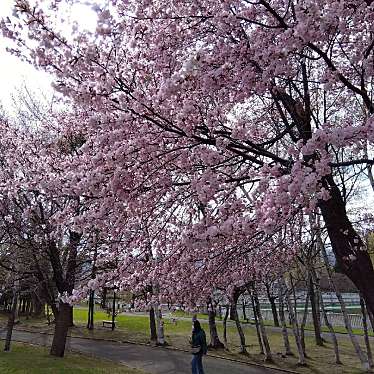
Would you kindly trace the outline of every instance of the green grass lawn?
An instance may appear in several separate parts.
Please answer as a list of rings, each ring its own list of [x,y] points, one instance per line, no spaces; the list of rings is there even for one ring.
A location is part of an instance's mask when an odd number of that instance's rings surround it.
[[[5,374],[66,374],[117,374],[146,374],[145,372],[129,368],[122,365],[116,364],[109,361],[99,360],[94,358],[72,353],[68,353],[64,358],[58,358],[49,355],[49,351],[45,348],[18,343],[13,342],[11,352],[0,351],[0,373]]]
[[[194,314],[195,313],[191,313],[180,310],[172,312],[174,313],[171,314],[176,317],[191,318]],[[334,329],[336,333],[340,333],[347,334],[347,331],[345,327],[341,326],[335,326]],[[198,313],[196,317],[200,320],[207,320],[208,318],[208,314]],[[363,335],[364,333],[362,329],[352,329],[355,335]],[[309,324],[305,325],[305,330],[310,331],[314,331],[313,325]],[[267,320],[264,321],[264,322],[266,326],[274,326],[274,325],[273,321]],[[328,328],[323,326],[322,329],[323,332],[329,332]],[[369,335],[370,336],[374,336],[374,334],[370,328]],[[241,320],[242,323],[245,324],[249,323],[249,322],[245,320]],[[222,320],[217,317],[217,322],[219,322]],[[290,328],[293,326],[289,325],[287,326]]]
[[[324,373],[328,370],[332,374],[346,374],[361,373],[359,362],[355,355],[350,341],[346,339],[340,339],[341,358],[344,363],[343,367],[334,365],[334,356],[332,344],[327,343],[323,348],[315,346],[313,337],[306,337],[307,352],[309,356],[307,368],[298,368],[296,357],[282,357],[283,347],[283,341],[280,332],[268,332],[272,350],[274,354],[275,367],[296,370],[302,373]],[[95,312],[96,329],[90,333],[87,329],[80,329],[78,326],[87,322],[87,309],[74,309],[74,316],[77,326],[71,333],[78,333],[93,337],[104,337],[109,336],[118,340],[127,340],[144,343],[149,342],[149,321],[148,316],[124,314],[116,317],[117,328],[113,332],[109,329],[100,328],[101,321],[108,319],[107,313],[100,311]],[[209,352],[213,354],[250,362],[263,363],[263,357],[259,352],[255,328],[249,324],[243,324],[248,348],[249,356],[239,355],[239,340],[236,328],[232,325],[228,327],[228,339],[230,352],[222,350]],[[191,332],[191,320],[177,319],[176,325],[170,318],[164,318],[165,339],[172,346],[188,350],[189,346],[188,340]],[[209,328],[206,314],[197,314],[200,320],[209,338]],[[193,315],[180,311],[172,314],[177,317],[190,317]],[[217,318],[217,326],[221,339],[223,334],[222,322]],[[290,333],[291,346],[296,354],[296,345]]]
[[[176,311],[172,312],[172,315],[176,317],[180,317],[191,318],[195,315],[196,315],[198,319],[208,319],[208,315],[207,314],[199,313],[196,314],[196,313],[187,312],[182,310],[174,310]]]
[[[269,339],[274,358],[274,367],[296,370],[301,373],[308,373],[323,374],[327,372],[331,374],[346,374],[361,373],[360,364],[354,353],[351,343],[348,339],[340,337],[339,342],[343,366],[335,366],[334,361],[333,346],[329,342],[323,347],[316,347],[313,337],[306,337],[306,344],[308,357],[308,368],[298,368],[296,356],[283,358],[282,353],[284,351],[282,337],[279,331],[272,331],[268,330]],[[146,315],[130,314],[123,314],[116,317],[116,329],[112,332],[110,328],[102,328],[102,320],[110,319],[105,311],[96,310],[94,315],[95,321],[95,329],[91,331],[86,329],[87,315],[87,309],[81,308],[74,308],[74,319],[75,327],[71,328],[70,335],[90,338],[113,339],[119,341],[129,341],[141,343],[149,343],[149,319]],[[249,324],[243,324],[247,344],[248,356],[239,354],[239,339],[235,326],[231,324],[228,328],[228,336],[229,352],[224,350],[210,351],[211,354],[237,359],[250,362],[263,363],[263,357],[259,351],[255,328]],[[170,318],[165,318],[164,327],[166,340],[170,346],[188,350],[190,346],[188,342],[191,331],[191,320],[179,319],[175,325]],[[40,331],[53,332],[54,325],[48,326],[45,320],[23,320],[18,328],[34,329]],[[209,339],[209,329],[208,322],[201,314],[200,319]],[[223,334],[222,322],[217,318],[217,326],[221,339]],[[296,352],[296,346],[290,332],[290,339],[294,354]]]

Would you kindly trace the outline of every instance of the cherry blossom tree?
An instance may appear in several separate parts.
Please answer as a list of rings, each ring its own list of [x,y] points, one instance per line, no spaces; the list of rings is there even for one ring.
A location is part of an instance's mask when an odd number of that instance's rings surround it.
[[[102,209],[92,216],[98,219],[110,209],[111,220],[121,225],[121,216],[150,214],[158,228],[178,223],[187,241],[206,244],[211,237],[227,236],[235,242],[242,238],[241,248],[252,234],[254,225],[258,233],[269,234],[287,223],[298,211],[311,212],[318,206],[325,222],[332,248],[341,269],[355,284],[364,297],[370,310],[374,312],[374,271],[363,241],[352,226],[336,175],[339,170],[354,165],[372,165],[374,161],[368,152],[374,139],[372,89],[373,55],[372,25],[373,9],[371,1],[259,1],[254,3],[245,0],[189,2],[171,1],[112,1],[109,8],[97,7],[98,25],[95,35],[75,30],[67,37],[51,15],[57,15],[62,2],[17,0],[16,19],[2,21],[3,34],[19,43],[12,51],[55,75],[54,87],[81,108],[88,117],[81,121],[87,132],[87,140],[81,149],[88,155],[84,163],[81,157],[72,168],[70,184],[77,192],[100,198]],[[26,37],[22,31],[25,23],[29,29]]]
[[[82,271],[82,264],[87,261],[87,256],[84,252],[90,233],[80,231],[74,223],[74,218],[84,211],[84,198],[71,192],[67,194],[64,190],[64,164],[69,163],[80,144],[75,137],[69,138],[67,133],[59,132],[53,120],[59,117],[50,112],[50,122],[46,123],[47,131],[43,126],[27,128],[13,124],[2,118],[0,148],[1,153],[0,218],[1,245],[9,249],[13,249],[13,256],[7,258],[9,268],[14,270],[16,276],[27,275],[31,284],[36,284],[41,288],[48,303],[51,307],[55,318],[55,331],[50,353],[63,357],[68,328],[73,325],[72,306],[64,300],[63,296],[71,296]]]

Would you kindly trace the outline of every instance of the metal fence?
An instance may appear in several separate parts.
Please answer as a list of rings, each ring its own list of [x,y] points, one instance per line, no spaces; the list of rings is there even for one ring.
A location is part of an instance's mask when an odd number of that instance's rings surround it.
[[[345,327],[344,319],[342,313],[328,312],[328,319],[332,326],[337,327]],[[348,318],[351,323],[352,328],[357,328],[362,329],[363,327],[362,320],[362,316],[358,314],[348,314]],[[261,311],[264,321],[273,321],[273,315],[271,310],[263,310]],[[254,320],[253,311],[246,308],[246,317],[250,320]],[[312,314],[310,311],[307,316],[307,324],[313,324]],[[301,323],[303,318],[303,312],[298,312],[297,315],[298,322]],[[286,322],[290,324],[289,315],[286,310],[285,313]],[[240,318],[243,318],[243,314],[242,310],[238,309],[238,311]],[[324,318],[321,318],[321,325],[325,326]]]

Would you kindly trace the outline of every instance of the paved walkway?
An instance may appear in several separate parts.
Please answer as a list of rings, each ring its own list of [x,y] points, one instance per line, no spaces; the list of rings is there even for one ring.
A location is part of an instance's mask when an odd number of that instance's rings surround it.
[[[97,357],[107,359],[121,363],[133,368],[142,369],[148,373],[155,374],[191,374],[190,364],[191,356],[189,353],[163,348],[139,345],[78,338],[68,338],[67,348],[84,354],[93,355]],[[280,370],[264,368],[260,366],[248,365],[234,362],[227,360],[206,356],[204,359],[204,365],[206,369],[206,374],[279,374],[285,372]],[[50,346],[52,338],[51,335],[14,330],[13,333],[13,340],[35,344]],[[5,332],[3,329],[0,333],[0,338],[4,340]]]

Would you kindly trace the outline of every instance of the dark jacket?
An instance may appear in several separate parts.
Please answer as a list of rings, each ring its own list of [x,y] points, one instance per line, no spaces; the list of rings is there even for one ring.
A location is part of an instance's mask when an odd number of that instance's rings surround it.
[[[194,331],[192,334],[192,346],[195,347],[200,347],[200,351],[194,354],[205,354],[207,353],[207,349],[206,336],[204,330],[201,330],[197,332]]]

